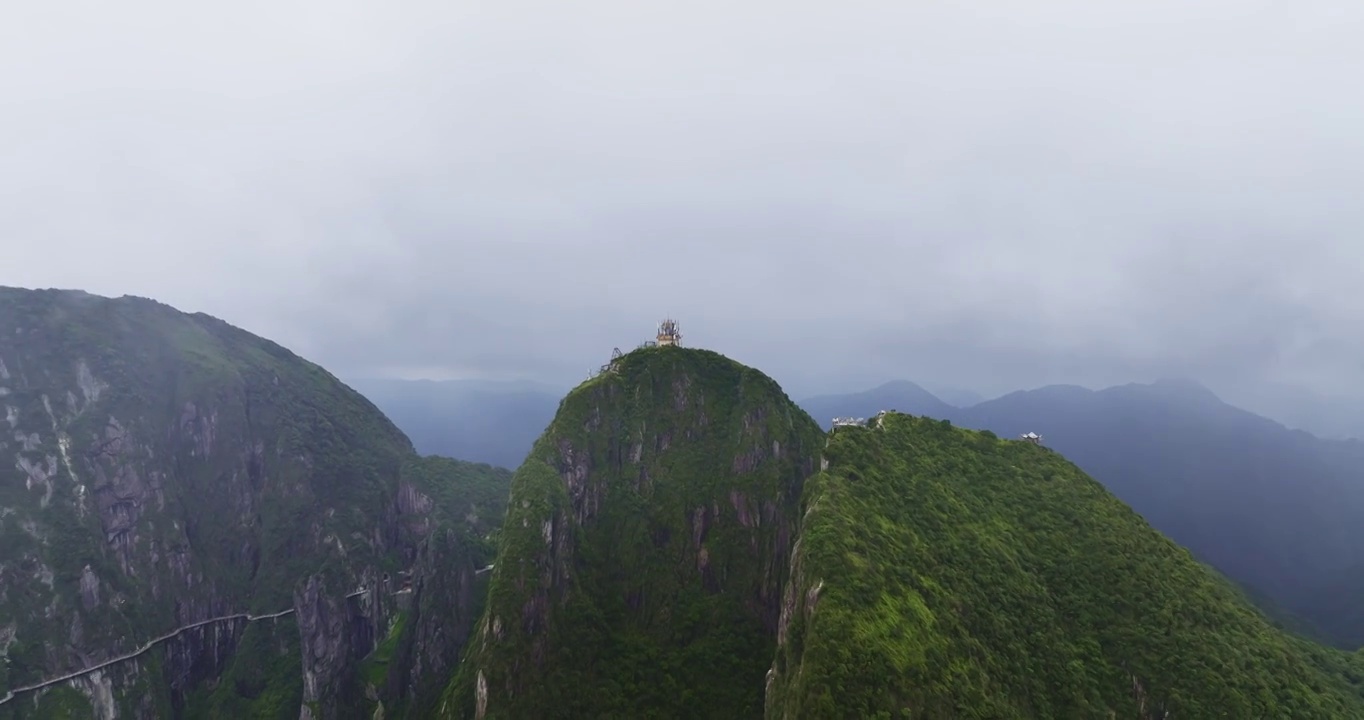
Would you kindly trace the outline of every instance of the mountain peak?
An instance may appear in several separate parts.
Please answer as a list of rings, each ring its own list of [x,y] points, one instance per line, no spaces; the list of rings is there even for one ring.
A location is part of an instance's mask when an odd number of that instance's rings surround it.
[[[1158,379],[1150,383],[1132,383],[1112,387],[1099,391],[1098,395],[1111,398],[1122,397],[1132,401],[1149,403],[1154,401],[1172,407],[1182,407],[1203,412],[1226,413],[1249,416],[1254,415],[1226,403],[1210,389],[1198,381],[1187,378],[1172,377]]]
[[[646,707],[657,717],[687,717],[699,709],[744,717],[761,716],[763,677],[769,665],[804,479],[815,471],[824,434],[767,375],[710,350],[664,346],[640,348],[613,360],[601,372],[569,392],[549,426],[515,474],[497,562],[490,580],[490,599],[469,656],[453,686],[453,713],[476,717],[535,717],[553,708],[560,717],[627,717]]]
[[[844,416],[869,417],[882,410],[891,410],[939,418],[949,417],[956,408],[946,403],[918,384],[907,380],[893,380],[866,391],[850,394],[817,396],[801,401],[800,405],[823,426],[829,423],[833,417]]]
[[[421,685],[459,650],[449,621],[470,603],[475,543],[501,515],[509,473],[457,462],[418,458],[407,438],[368,401],[317,366],[225,321],[142,298],[109,298],[77,291],[0,289],[0,414],[17,445],[0,440],[0,609],[9,671],[0,673],[0,693],[40,689],[45,680],[119,657],[152,638],[168,639],[148,664],[114,661],[103,680],[86,678],[23,698],[22,716],[121,717],[135,708],[161,716],[276,717],[310,702],[319,716],[334,717],[336,707],[372,713],[365,689],[351,682],[353,671],[390,627],[401,650],[387,667]],[[397,568],[409,569],[418,554],[440,565],[439,581],[458,601],[406,612],[407,623],[392,624],[397,607],[377,582]],[[398,692],[423,701],[436,693],[391,683],[376,691],[391,708]],[[437,524],[455,534],[433,550],[426,543]],[[411,628],[432,627],[417,646]],[[281,618],[277,624],[241,620],[246,616]],[[359,586],[368,598],[350,603]]]
[[[886,382],[878,386],[871,391],[879,391],[916,392],[930,394],[927,390],[917,383],[903,379],[899,379]]]
[[[1220,398],[1210,389],[1199,381],[1185,377],[1168,377],[1156,379],[1148,387],[1160,391],[1180,394],[1187,397],[1194,397],[1221,402]]]

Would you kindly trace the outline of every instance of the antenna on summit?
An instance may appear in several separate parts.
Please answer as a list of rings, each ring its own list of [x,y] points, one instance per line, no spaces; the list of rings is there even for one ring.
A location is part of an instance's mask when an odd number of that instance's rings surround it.
[[[657,346],[680,346],[682,337],[679,325],[676,321],[670,318],[666,318],[659,324],[656,339]]]

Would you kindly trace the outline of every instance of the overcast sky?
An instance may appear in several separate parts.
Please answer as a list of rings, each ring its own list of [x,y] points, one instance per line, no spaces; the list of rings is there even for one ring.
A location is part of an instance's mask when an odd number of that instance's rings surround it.
[[[6,2],[0,21],[0,283],[150,296],[189,311],[204,311],[281,342],[343,376],[530,377],[566,384],[649,335],[665,312],[681,320],[687,341],[762,367],[797,392],[836,390],[899,377],[993,392],[1060,381],[1096,386],[1182,374],[1220,387],[1272,381],[1364,396],[1364,3],[1253,0],[834,2],[464,2]]]

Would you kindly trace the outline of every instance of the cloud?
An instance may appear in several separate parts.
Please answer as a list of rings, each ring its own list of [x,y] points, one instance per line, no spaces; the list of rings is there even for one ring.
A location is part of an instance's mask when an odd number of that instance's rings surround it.
[[[6,252],[0,283],[149,295],[189,310],[203,310],[280,341],[346,375],[532,376],[572,382],[605,359],[612,347],[641,341],[664,312],[680,317],[691,341],[724,351],[804,388],[905,376],[995,391],[1050,382],[1110,383],[1176,373],[1229,383],[1284,381],[1332,392],[1360,393],[1363,244],[1364,98],[1354,91],[1364,10],[1347,4],[1161,0],[1127,8],[1068,0],[1042,3],[735,3],[353,2],[233,2],[213,9],[170,2],[20,4],[0,21],[0,232]]]

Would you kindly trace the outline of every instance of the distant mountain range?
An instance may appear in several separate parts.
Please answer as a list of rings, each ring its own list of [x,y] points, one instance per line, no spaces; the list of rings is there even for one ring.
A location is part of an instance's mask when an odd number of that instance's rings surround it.
[[[1012,393],[964,408],[949,403],[915,383],[898,380],[858,393],[812,397],[797,403],[826,428],[834,416],[871,416],[884,408],[951,421],[955,424],[1011,437],[1031,431],[1092,475],[1159,529],[1243,585],[1267,607],[1277,607],[1285,621],[1331,643],[1352,648],[1364,644],[1364,607],[1355,601],[1364,595],[1364,448],[1360,441],[1325,440],[1232,406],[1198,383],[1165,379],[1151,384],[1131,384],[1095,391],[1065,384]],[[419,451],[508,467],[518,466],[555,413],[561,393],[550,387],[469,381],[443,382],[351,381],[409,435]]]

